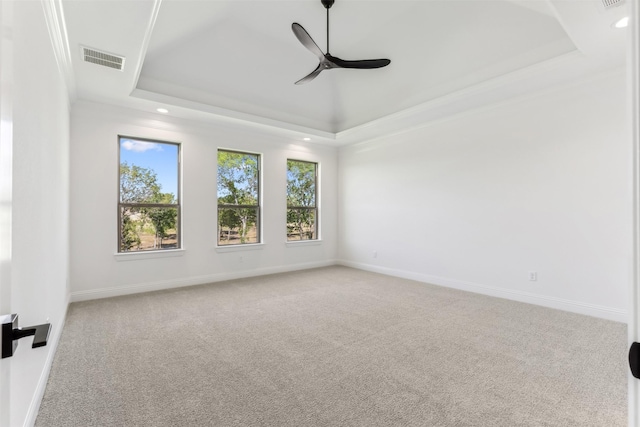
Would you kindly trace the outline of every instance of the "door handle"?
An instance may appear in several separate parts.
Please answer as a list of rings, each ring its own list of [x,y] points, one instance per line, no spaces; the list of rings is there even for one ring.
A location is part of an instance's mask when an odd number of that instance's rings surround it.
[[[636,342],[633,342],[630,348],[629,353],[629,364],[632,375],[636,378],[640,378],[640,343]]]
[[[22,328],[18,327],[18,314],[10,314],[12,315],[2,316],[2,335],[1,333],[2,358],[12,357],[18,345],[18,340],[28,336],[34,336],[32,348],[46,346],[51,328],[51,324],[47,323],[39,325]]]

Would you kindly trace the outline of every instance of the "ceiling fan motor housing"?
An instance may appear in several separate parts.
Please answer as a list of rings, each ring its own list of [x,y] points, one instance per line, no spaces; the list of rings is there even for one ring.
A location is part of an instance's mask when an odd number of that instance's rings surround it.
[[[328,9],[333,5],[335,0],[321,0],[322,3],[326,9]]]

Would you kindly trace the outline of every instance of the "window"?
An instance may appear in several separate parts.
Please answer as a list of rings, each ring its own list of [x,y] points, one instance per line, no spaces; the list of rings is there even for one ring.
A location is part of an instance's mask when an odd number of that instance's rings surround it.
[[[287,160],[287,241],[313,240],[317,239],[317,215],[317,164],[309,162],[294,160]]]
[[[218,245],[228,245],[260,243],[260,182],[259,178],[260,162],[260,155],[254,154],[223,150],[218,150],[217,184],[218,210]]]
[[[118,252],[130,252],[173,249],[180,248],[180,237],[179,156],[180,144],[119,136],[118,140],[119,150],[119,192],[118,215]]]

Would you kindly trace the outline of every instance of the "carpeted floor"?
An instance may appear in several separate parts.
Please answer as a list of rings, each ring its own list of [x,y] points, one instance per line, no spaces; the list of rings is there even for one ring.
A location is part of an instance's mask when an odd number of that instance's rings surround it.
[[[619,323],[443,288],[343,267],[324,268],[123,297],[71,304],[37,421],[36,426],[416,426],[563,426],[627,426],[626,326]]]

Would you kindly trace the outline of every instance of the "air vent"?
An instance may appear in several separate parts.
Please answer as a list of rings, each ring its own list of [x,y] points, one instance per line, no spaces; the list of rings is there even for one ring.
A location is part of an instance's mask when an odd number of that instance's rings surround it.
[[[607,9],[618,6],[624,3],[626,1],[624,0],[601,0],[603,5],[605,9]]]
[[[103,52],[90,48],[82,47],[82,55],[84,61],[118,70],[122,71],[124,64],[125,57],[123,57]]]

